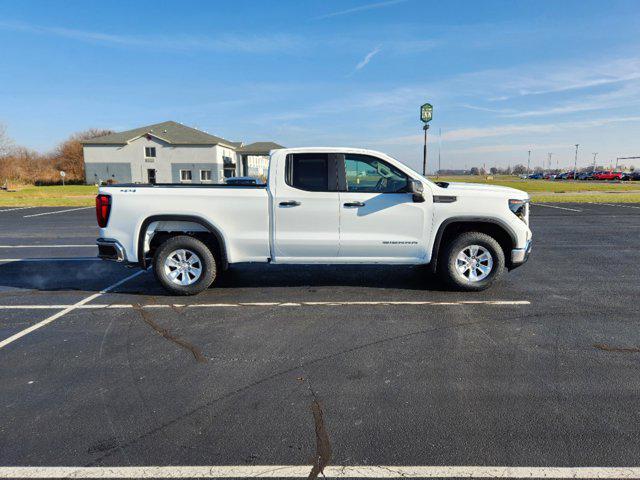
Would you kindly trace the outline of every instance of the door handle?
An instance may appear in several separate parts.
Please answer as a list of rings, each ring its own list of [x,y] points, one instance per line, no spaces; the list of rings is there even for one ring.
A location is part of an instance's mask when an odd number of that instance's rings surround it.
[[[358,202],[350,202],[344,203],[343,207],[349,208],[364,207],[366,203],[357,201]]]
[[[284,207],[293,207],[301,205],[301,203],[297,201],[284,201],[279,203],[279,206]]]

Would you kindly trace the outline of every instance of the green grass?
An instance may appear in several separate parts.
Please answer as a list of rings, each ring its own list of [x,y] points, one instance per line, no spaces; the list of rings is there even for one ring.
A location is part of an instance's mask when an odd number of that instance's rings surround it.
[[[532,200],[534,203],[555,202],[588,203],[640,203],[640,192],[636,193],[596,193],[582,194],[569,194],[565,195],[551,194],[532,194]]]
[[[533,201],[542,202],[619,202],[623,203],[632,202],[640,202],[640,182],[626,182],[622,183],[586,181],[525,180],[512,176],[498,175],[489,180],[479,176],[466,176],[430,177],[431,180],[438,181],[482,183],[512,187],[530,193]]]
[[[559,193],[585,191],[605,192],[610,191],[614,192],[625,191],[640,191],[640,182],[624,182],[618,183],[612,182],[557,180],[525,180],[510,176],[494,176],[493,180],[487,180],[483,177],[477,176],[463,176],[441,177],[437,180],[443,181],[462,182],[485,183],[506,186],[523,190],[529,193],[542,192],[555,192]],[[436,180],[436,177],[430,177],[431,180]]]
[[[10,189],[16,191],[6,191],[0,190],[0,206],[91,206],[95,204],[94,198],[97,193],[97,187],[93,186],[79,185],[62,186],[61,185],[52,186],[36,187],[32,186],[18,187],[14,187],[10,186]]]

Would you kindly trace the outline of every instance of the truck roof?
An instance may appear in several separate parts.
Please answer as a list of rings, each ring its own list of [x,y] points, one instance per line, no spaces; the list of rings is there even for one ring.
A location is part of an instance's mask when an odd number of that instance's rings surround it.
[[[363,154],[388,157],[388,155],[383,152],[368,149],[349,147],[297,147],[295,148],[289,148],[275,149],[271,151],[271,155],[275,152],[294,153],[331,153],[335,152]]]

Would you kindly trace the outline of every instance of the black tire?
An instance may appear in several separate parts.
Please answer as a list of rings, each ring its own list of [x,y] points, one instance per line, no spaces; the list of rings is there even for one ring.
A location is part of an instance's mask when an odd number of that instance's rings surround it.
[[[208,288],[215,280],[217,276],[217,267],[216,260],[213,253],[204,243],[197,239],[186,235],[180,235],[168,239],[157,248],[153,260],[154,273],[158,281],[166,290],[175,295],[180,295],[184,296],[197,294]],[[172,280],[167,272],[167,268],[174,268],[170,267],[165,268],[165,263],[170,255],[177,251],[182,249],[187,250],[197,256],[201,271],[198,279],[187,285],[179,284]],[[184,278],[184,275],[188,275],[188,281],[192,281],[191,274],[187,273],[179,274],[179,278]]]
[[[479,232],[465,232],[453,239],[444,250],[443,255],[439,264],[440,275],[445,282],[451,287],[457,290],[468,291],[481,291],[486,289],[499,279],[504,271],[505,263],[504,253],[499,243],[492,237],[486,234]],[[480,280],[471,280],[466,276],[458,271],[457,266],[457,258],[459,253],[468,247],[474,245],[480,246],[490,253],[492,262],[492,266],[490,271],[486,277]]]

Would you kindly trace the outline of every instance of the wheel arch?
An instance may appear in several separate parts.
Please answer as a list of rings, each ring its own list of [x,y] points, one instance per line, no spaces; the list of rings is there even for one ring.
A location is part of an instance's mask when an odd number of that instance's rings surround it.
[[[142,223],[138,233],[137,244],[137,248],[138,262],[143,269],[148,267],[145,255],[145,240],[147,231],[153,222],[182,222],[198,224],[205,229],[205,233],[207,233],[212,241],[208,245],[214,253],[218,253],[222,269],[226,269],[228,265],[228,260],[226,243],[220,230],[208,221],[200,217],[191,215],[155,215],[147,217]],[[189,230],[176,230],[176,234],[185,234]]]
[[[439,256],[442,250],[442,246],[446,244],[448,239],[461,233],[472,231],[476,231],[490,235],[497,240],[503,250],[507,267],[510,268],[510,257],[511,249],[517,245],[517,236],[510,226],[505,222],[497,218],[489,217],[467,216],[458,216],[445,219],[438,228],[433,244],[430,265],[431,270],[435,273],[438,267]]]

